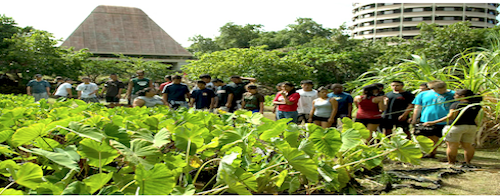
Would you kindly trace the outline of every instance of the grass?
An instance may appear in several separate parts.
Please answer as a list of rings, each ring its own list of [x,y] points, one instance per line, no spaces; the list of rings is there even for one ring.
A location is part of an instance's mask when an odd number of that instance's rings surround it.
[[[382,194],[391,195],[500,195],[500,153],[497,148],[494,149],[477,149],[475,156],[471,163],[481,168],[462,174],[442,179],[443,183],[441,188],[436,190],[420,190],[409,188],[398,189]],[[384,164],[384,170],[397,169],[428,168],[437,168],[450,167],[444,163],[446,163],[446,155],[444,146],[438,149],[437,159],[422,159],[420,165],[411,166],[394,163]],[[459,153],[458,160],[463,162],[463,150],[460,148]],[[437,179],[431,175],[430,175],[429,179]],[[415,184],[417,182],[410,182]]]

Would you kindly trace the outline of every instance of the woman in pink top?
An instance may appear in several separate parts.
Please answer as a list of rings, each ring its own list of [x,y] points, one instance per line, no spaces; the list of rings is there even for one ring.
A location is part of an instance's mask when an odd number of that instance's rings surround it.
[[[276,114],[277,120],[285,118],[292,118],[292,122],[297,123],[298,114],[297,110],[300,97],[299,93],[296,92],[295,87],[292,83],[288,82],[284,82],[282,87],[283,91],[281,91],[279,95],[277,95],[273,101],[273,105],[274,104],[278,105],[277,112]]]
[[[371,141],[371,134],[376,131],[382,119],[382,113],[386,108],[384,101],[384,96],[375,96],[379,93],[379,89],[373,85],[369,85],[364,87],[363,88],[363,95],[354,97],[354,102],[358,109],[356,116],[356,122],[360,122],[364,124],[370,132],[370,136],[367,141]]]

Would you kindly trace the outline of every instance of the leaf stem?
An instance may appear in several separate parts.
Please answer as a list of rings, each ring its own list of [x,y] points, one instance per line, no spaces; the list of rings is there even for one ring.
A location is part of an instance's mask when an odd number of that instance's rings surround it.
[[[275,167],[289,163],[287,162],[289,161],[285,161],[280,163],[279,163],[263,169],[264,170],[261,170],[253,174],[253,176],[255,176],[266,171],[267,170],[272,168]]]
[[[337,169],[339,168],[343,168],[348,166],[353,165],[367,161],[381,157],[385,156],[390,153],[395,151],[399,149],[394,149],[386,152],[373,157],[368,158],[360,160],[346,164],[339,167],[337,167]]]
[[[15,181],[12,182],[5,187],[0,193],[0,195],[3,194],[4,191],[8,189],[8,188],[14,184],[15,184]]]
[[[208,191],[196,193],[196,195],[203,195],[208,193],[221,191],[229,188],[229,186],[227,185],[225,186],[220,188],[212,189]]]
[[[121,190],[120,188],[120,192],[123,192],[124,190],[125,189],[132,184],[136,182],[136,180],[133,180],[127,184],[123,187],[122,188]]]
[[[204,163],[198,170],[194,178],[193,179],[192,183],[193,185],[196,181],[201,171],[208,163],[219,160],[220,162],[221,158],[215,158],[213,159],[212,159]]]

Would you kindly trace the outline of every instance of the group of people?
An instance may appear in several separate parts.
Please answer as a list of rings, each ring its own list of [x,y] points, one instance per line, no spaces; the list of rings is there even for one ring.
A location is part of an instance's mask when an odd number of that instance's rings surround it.
[[[477,125],[474,120],[482,107],[477,104],[483,99],[469,90],[465,89],[455,91],[447,89],[446,83],[442,81],[431,81],[420,85],[420,91],[416,96],[404,88],[404,81],[394,81],[390,82],[391,92],[384,93],[384,84],[377,83],[363,87],[362,94],[353,98],[350,94],[345,92],[342,84],[334,84],[315,90],[313,81],[305,80],[300,83],[301,89],[297,90],[292,82],[283,82],[276,86],[278,92],[273,100],[274,107],[273,111],[276,115],[276,119],[290,118],[292,123],[313,123],[325,128],[337,126],[339,120],[345,117],[352,118],[353,104],[357,107],[355,121],[364,124],[370,132],[380,131],[390,138],[394,128],[401,127],[410,139],[410,123],[415,127],[414,135],[422,135],[428,137],[436,144],[445,132],[446,134],[448,164],[456,163],[457,150],[460,145],[465,149],[465,162],[469,165],[474,153],[474,144]],[[137,71],[137,77],[131,80],[126,91],[126,96],[134,107],[165,105],[173,109],[193,107],[202,110],[211,110],[216,108],[229,112],[233,112],[239,109],[244,109],[254,112],[264,113],[264,96],[258,92],[255,78],[231,76],[232,83],[227,84],[221,79],[213,79],[207,74],[200,75],[195,87],[191,91],[186,83],[182,83],[181,75],[165,76],[165,82],[160,85],[158,89],[154,87],[151,80],[145,77],[144,71]],[[126,85],[118,79],[117,74],[111,74],[103,89],[101,94],[111,106],[116,106]],[[88,102],[98,102],[97,95],[99,87],[87,77],[82,77],[83,82],[76,87],[78,98]],[[36,101],[42,98],[48,98],[50,91],[50,84],[37,74],[36,79],[28,82],[27,93],[34,96]],[[71,97],[72,79],[59,79],[56,91],[52,94],[58,97]],[[431,158],[435,157],[436,150],[424,156]],[[465,110],[461,116],[457,117],[460,110]],[[367,141],[372,142],[371,134]]]
[[[345,117],[352,118],[353,103],[357,109],[355,121],[364,124],[370,132],[380,131],[390,138],[394,128],[401,127],[410,139],[410,123],[415,127],[414,135],[422,135],[428,137],[436,144],[442,136],[446,134],[445,140],[447,144],[447,156],[449,164],[455,164],[459,145],[465,150],[465,164],[470,164],[475,151],[473,145],[477,128],[475,120],[481,107],[478,103],[483,99],[468,89],[463,89],[455,91],[447,89],[446,83],[438,80],[420,84],[420,92],[416,95],[404,89],[404,81],[392,81],[390,85],[392,92],[383,93],[384,84],[377,83],[363,87],[362,94],[353,98],[350,94],[344,92],[342,84],[334,84],[329,87],[321,87],[316,90],[312,89],[314,85],[311,80],[303,80],[301,84],[302,89],[296,90],[294,84],[287,82],[281,83],[276,86],[278,92],[274,99],[276,119],[291,118],[292,122],[300,124],[308,122],[316,124],[325,128],[337,126],[337,121]],[[436,150],[423,157],[435,158]],[[458,115],[461,110],[465,110],[459,118]],[[371,136],[367,140],[373,143]]]

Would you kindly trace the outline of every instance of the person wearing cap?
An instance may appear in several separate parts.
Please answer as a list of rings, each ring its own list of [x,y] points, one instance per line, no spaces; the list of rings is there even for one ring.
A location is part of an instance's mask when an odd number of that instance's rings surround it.
[[[101,96],[103,96],[105,91],[106,93],[105,98],[107,103],[108,102],[110,107],[114,107],[118,105],[119,104],[122,92],[125,87],[125,85],[122,81],[118,80],[118,78],[117,74],[113,73],[114,74],[110,74],[109,80],[105,82],[104,87],[101,93]]]
[[[241,108],[241,102],[243,95],[246,91],[245,86],[249,84],[251,82],[255,83],[256,79],[255,78],[247,77],[242,77],[238,75],[234,75],[230,78],[233,83],[232,83],[228,85],[231,90],[232,94],[229,94],[228,99],[226,106],[228,108],[229,112],[233,112]],[[245,80],[247,81],[242,81]]]
[[[160,93],[163,92],[164,87],[167,85],[172,83],[172,76],[168,75],[167,74],[164,78],[166,82],[165,82],[161,84],[160,83],[159,90]]]
[[[50,90],[50,83],[43,79],[41,74],[36,74],[34,79],[28,82],[27,87],[27,94],[34,97],[35,98],[35,102],[39,101],[41,99],[47,99],[48,101]]]
[[[243,94],[242,104],[242,108],[246,110],[252,111],[252,113],[254,113],[258,112],[262,114],[264,113],[264,107],[265,97],[261,94],[258,91],[258,86],[254,84],[250,84],[245,87],[248,92],[247,92]]]
[[[63,97],[66,98],[71,98],[73,97],[71,89],[72,89],[72,79],[68,78],[66,78],[62,84],[58,86],[58,87],[54,93],[54,94],[56,97],[57,98]]]
[[[82,77],[83,83],[79,84],[76,88],[76,89],[78,93],[78,99],[80,99],[88,103],[91,102],[98,103],[99,101],[96,95],[99,88],[98,87],[95,83],[91,83],[89,77]]]
[[[206,89],[207,89],[211,90],[215,92],[216,91],[216,87],[215,86],[212,82],[211,80],[211,76],[208,74],[203,74],[199,76],[199,79],[205,82],[206,84]],[[195,90],[199,90],[198,86],[196,86],[193,88],[191,93]]]

